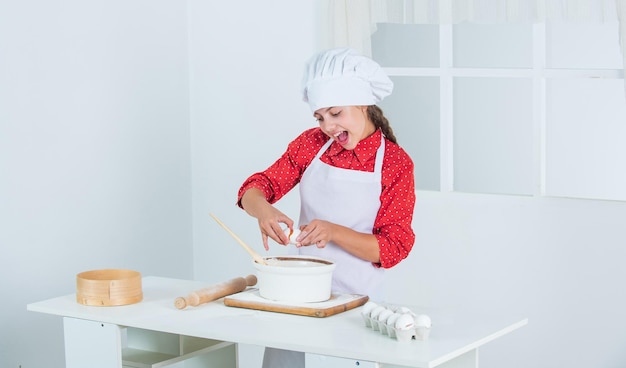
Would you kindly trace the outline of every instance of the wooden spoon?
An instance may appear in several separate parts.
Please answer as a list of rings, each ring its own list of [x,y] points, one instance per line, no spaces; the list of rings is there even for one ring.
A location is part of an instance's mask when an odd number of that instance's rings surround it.
[[[256,262],[263,265],[267,265],[267,263],[264,258],[263,258],[251,248],[244,242],[221,221],[217,217],[211,213],[210,216],[223,228],[250,254]]]

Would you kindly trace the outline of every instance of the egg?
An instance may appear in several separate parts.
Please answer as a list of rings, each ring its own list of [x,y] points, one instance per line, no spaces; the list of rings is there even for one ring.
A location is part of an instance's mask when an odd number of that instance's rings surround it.
[[[292,230],[291,230],[288,228],[284,230],[285,234],[288,238],[289,239],[289,243],[293,245],[296,245],[296,240],[298,236],[299,236],[301,232],[299,229],[295,228]]]
[[[394,313],[392,310],[388,309],[385,309],[381,311],[378,316],[377,319],[379,322],[385,323],[388,318]]]
[[[384,309],[386,310],[381,311],[377,318],[379,331],[383,334],[387,334],[388,332],[386,326],[386,322],[389,317],[395,313],[393,311],[389,309]]]
[[[371,325],[374,330],[379,330],[378,319],[379,314],[383,311],[387,309],[386,307],[382,306],[377,306],[371,311],[370,316],[370,321]]]
[[[415,319],[415,333],[416,331],[415,338],[418,340],[428,340],[432,323],[430,317],[426,315],[418,315]]]
[[[370,313],[370,317],[372,320],[376,320],[378,319],[378,315],[383,311],[387,309],[385,306],[383,306],[379,305],[372,309],[372,310]]]
[[[398,330],[406,330],[413,329],[415,325],[415,321],[413,315],[409,313],[404,313],[399,316],[396,320],[395,324],[395,328]]]
[[[415,327],[419,327],[430,328],[432,324],[430,317],[422,314],[423,315],[418,315],[415,319],[414,324],[415,322]]]
[[[387,318],[386,323],[387,326],[393,328],[395,327],[395,323],[397,320],[402,314],[395,312],[392,315]]]
[[[379,306],[378,305],[378,304],[374,302],[368,301],[362,306],[361,310],[361,314],[367,328],[368,327],[372,327],[370,319],[370,314],[373,309]]]
[[[378,307],[378,304],[374,302],[370,301],[368,301],[363,305],[361,309],[361,314],[363,315],[367,315],[369,318],[369,315],[374,308]]]
[[[386,327],[387,333],[390,337],[394,337],[396,336],[394,326],[395,328],[395,324],[396,320],[402,315],[399,313],[395,312],[387,318],[386,323]]]

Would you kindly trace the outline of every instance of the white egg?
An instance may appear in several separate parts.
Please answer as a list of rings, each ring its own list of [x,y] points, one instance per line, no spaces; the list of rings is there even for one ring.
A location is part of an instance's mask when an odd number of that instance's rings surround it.
[[[374,302],[368,301],[362,306],[361,310],[361,314],[364,316],[370,317],[369,316],[371,312],[374,308],[378,307],[378,304]]]
[[[396,337],[395,328],[395,324],[396,320],[402,315],[400,313],[394,312],[392,315],[387,318],[386,322],[386,326],[387,334],[391,337]]]
[[[390,316],[394,314],[394,312],[393,311],[389,309],[384,309],[386,310],[381,311],[377,318],[378,321],[384,323],[386,323],[386,321]]]
[[[289,238],[289,243],[293,245],[296,245],[296,240],[298,236],[299,236],[301,232],[299,229],[295,228],[292,230],[291,230],[288,228],[284,230],[285,235]]]
[[[387,333],[386,322],[386,321],[389,316],[393,314],[393,313],[394,312],[389,309],[384,309],[386,310],[381,311],[377,318],[378,330],[383,334]]]
[[[384,309],[386,310],[381,311],[377,318],[378,328],[379,331],[383,334],[388,334],[388,331],[386,323],[387,319],[394,313],[393,311],[389,309]]]
[[[396,312],[387,318],[386,323],[389,326],[393,328],[394,326],[395,328],[395,323],[397,320],[402,314]]]
[[[377,320],[379,315],[382,311],[386,310],[387,308],[383,306],[377,306],[372,310],[370,314],[370,318],[373,320]]]
[[[372,326],[370,318],[370,314],[373,309],[379,306],[378,305],[378,304],[374,302],[368,301],[362,306],[361,310],[361,314],[364,322],[366,326],[371,328]]]
[[[406,330],[413,329],[415,325],[415,323],[413,315],[409,313],[405,313],[398,317],[395,323],[395,328],[399,330]]]
[[[419,315],[415,318],[415,322],[414,322],[416,327],[423,327],[430,328],[432,324],[430,317],[426,315]]]

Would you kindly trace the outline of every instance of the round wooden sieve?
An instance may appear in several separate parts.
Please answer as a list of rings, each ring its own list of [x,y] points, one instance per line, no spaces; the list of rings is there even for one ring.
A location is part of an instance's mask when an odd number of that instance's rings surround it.
[[[139,302],[143,299],[141,274],[137,271],[120,269],[103,269],[83,272],[78,274],[76,278],[77,291],[76,295],[77,303],[90,306],[116,306],[132,304]]]

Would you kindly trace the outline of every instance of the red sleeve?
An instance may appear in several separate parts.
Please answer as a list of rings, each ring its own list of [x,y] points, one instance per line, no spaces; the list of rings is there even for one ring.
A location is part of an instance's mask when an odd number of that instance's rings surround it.
[[[412,221],[415,202],[414,173],[414,166],[412,160],[404,150],[387,140],[385,157],[383,161],[382,181],[381,206],[375,221],[373,232],[378,239],[380,250],[380,264],[375,266],[386,268],[391,268],[407,257],[413,246],[415,239],[415,235],[412,228]]]
[[[253,188],[258,188],[265,194],[265,198],[272,204],[276,202],[285,195],[299,183],[302,175],[319,150],[329,138],[318,128],[313,128],[304,132],[291,142],[280,158],[264,171],[255,173],[245,180],[238,192],[238,196],[237,205],[242,208],[241,199],[246,190]]]

